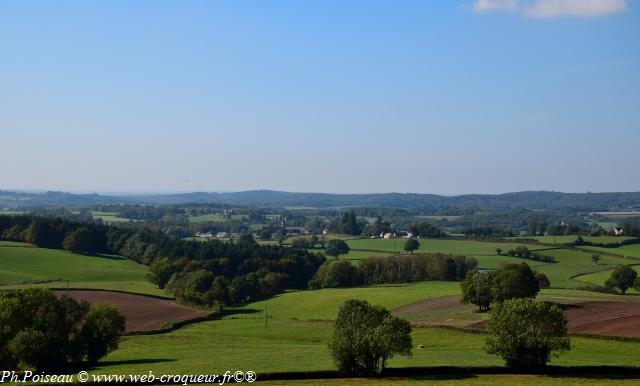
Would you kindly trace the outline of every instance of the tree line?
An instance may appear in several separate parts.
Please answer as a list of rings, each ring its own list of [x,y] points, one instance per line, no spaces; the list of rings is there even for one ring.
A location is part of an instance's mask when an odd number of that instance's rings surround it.
[[[478,263],[476,259],[472,257],[441,254],[412,254],[410,255],[395,255],[380,257],[370,257],[362,259],[355,265],[344,259],[329,260],[322,264],[309,283],[310,289],[326,288],[351,287],[365,285],[400,283],[429,280],[442,280],[451,281],[464,279],[468,272],[476,268]]]

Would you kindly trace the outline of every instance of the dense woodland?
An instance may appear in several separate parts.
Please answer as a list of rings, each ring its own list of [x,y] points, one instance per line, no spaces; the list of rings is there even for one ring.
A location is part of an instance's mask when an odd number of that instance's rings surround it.
[[[61,192],[32,193],[14,192],[0,192],[0,206],[60,206],[114,204],[134,204],[161,205],[194,203],[276,208],[285,207],[339,208],[350,207],[368,207],[410,209],[437,214],[462,214],[449,212],[454,211],[481,208],[485,210],[508,209],[546,210],[562,208],[585,212],[629,210],[640,209],[640,192],[620,193],[570,193],[539,191],[519,192],[493,195],[485,194],[474,194],[454,196],[408,193],[353,194],[297,193],[263,190],[228,193],[206,193],[202,192],[143,196],[114,196],[91,194],[73,194]]]
[[[26,216],[0,216],[0,234],[4,240],[24,241],[41,247],[63,249],[84,253],[117,254],[150,266],[150,279],[161,287],[165,287],[181,300],[205,305],[241,303],[270,295],[287,288],[305,288],[317,269],[324,261],[324,257],[304,250],[275,245],[262,246],[257,244],[249,234],[234,242],[226,242],[215,240],[205,242],[181,240],[143,227],[134,228],[109,226],[71,221],[57,218]]]
[[[439,280],[452,281],[464,279],[468,272],[476,268],[478,263],[476,259],[472,257],[447,255],[443,254],[413,254],[409,255],[396,255],[380,257],[370,257],[359,260],[357,266],[343,259],[326,261],[318,270],[309,284],[309,288],[327,288],[350,287],[365,285],[400,283],[429,280]]]

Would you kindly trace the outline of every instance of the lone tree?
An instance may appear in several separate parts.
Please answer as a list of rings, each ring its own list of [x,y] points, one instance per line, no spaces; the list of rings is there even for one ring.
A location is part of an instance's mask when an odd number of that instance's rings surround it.
[[[503,251],[502,248],[496,248],[495,250],[497,255],[501,255]]]
[[[561,310],[558,306],[526,299],[512,299],[496,305],[493,310],[487,322],[487,330],[490,334],[486,339],[485,349],[487,353],[500,355],[505,361],[507,365],[517,367],[538,367],[545,366],[549,361],[552,354],[556,355],[561,352],[570,350],[570,339],[567,335],[567,324]]]
[[[592,261],[597,265],[599,264],[600,259],[600,255],[596,254],[593,254],[591,257]]]
[[[462,291],[463,292],[461,302],[466,303],[470,303],[478,306],[480,311],[485,311],[489,310],[491,304],[495,299],[493,286],[494,287],[496,273],[489,271],[484,272],[473,270],[468,273],[464,281],[461,283]]]
[[[507,264],[496,273],[495,284],[495,296],[497,301],[503,301],[515,298],[532,298],[536,296],[540,289],[538,280],[528,264],[522,263],[520,264]]]
[[[345,302],[340,306],[335,324],[335,330],[329,346],[330,351],[339,370],[342,374],[352,376],[374,376],[379,374],[383,371],[386,361],[396,355],[411,356],[412,341],[411,336],[411,325],[405,320],[392,316],[389,311],[379,306],[371,306],[367,301],[351,299]]]
[[[637,276],[637,273],[631,267],[627,266],[622,266],[615,269],[612,273],[610,278],[606,281],[605,285],[610,288],[618,288],[624,295],[628,288],[632,287]]]
[[[327,242],[326,253],[330,256],[336,257],[343,254],[347,254],[350,250],[350,247],[342,240],[334,239]]]
[[[412,252],[420,248],[420,244],[417,239],[410,238],[408,239],[407,239],[404,245],[404,250],[407,252],[414,253]]]

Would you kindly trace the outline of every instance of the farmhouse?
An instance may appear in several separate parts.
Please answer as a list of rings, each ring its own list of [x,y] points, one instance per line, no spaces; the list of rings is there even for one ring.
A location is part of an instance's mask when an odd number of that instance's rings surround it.
[[[218,232],[216,235],[217,238],[228,238],[229,236],[230,235],[226,232]]]

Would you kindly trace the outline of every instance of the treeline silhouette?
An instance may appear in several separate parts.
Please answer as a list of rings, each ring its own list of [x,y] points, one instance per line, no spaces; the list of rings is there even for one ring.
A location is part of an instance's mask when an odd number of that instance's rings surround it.
[[[467,273],[477,267],[478,261],[473,257],[439,254],[422,254],[396,255],[376,257],[370,257],[359,260],[357,266],[344,259],[328,260],[320,267],[309,283],[309,288],[313,289],[320,288],[328,288],[351,287],[365,285],[403,283],[418,281],[433,280],[455,281],[464,279]]]

